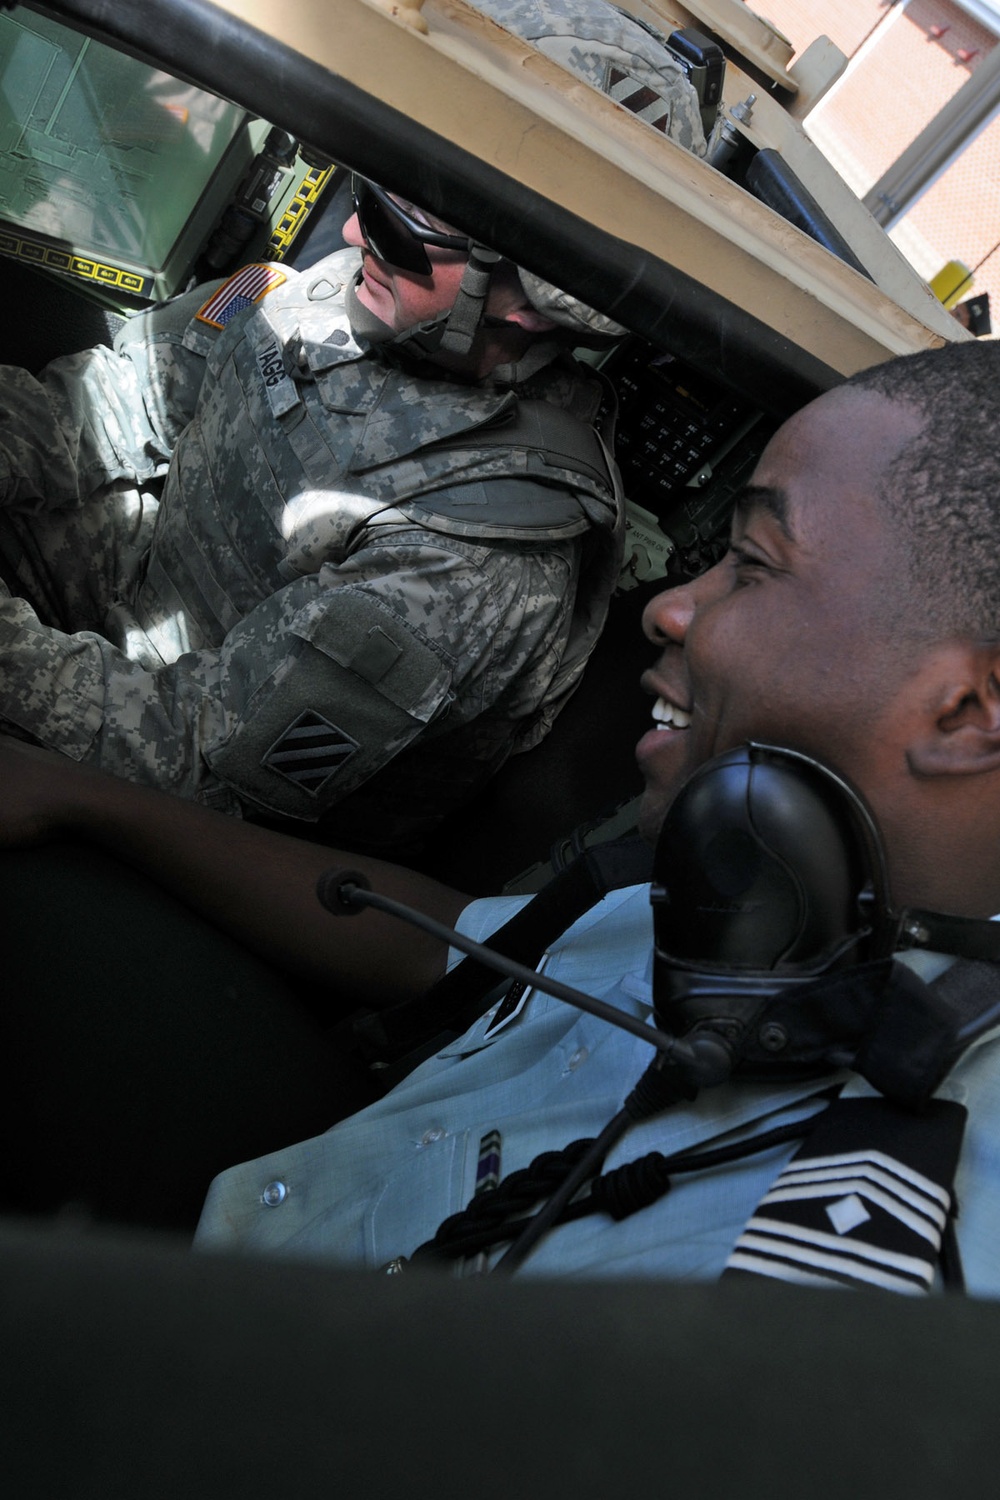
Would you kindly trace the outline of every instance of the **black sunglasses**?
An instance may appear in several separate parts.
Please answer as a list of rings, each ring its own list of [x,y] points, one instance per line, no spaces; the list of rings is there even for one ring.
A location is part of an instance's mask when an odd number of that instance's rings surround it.
[[[429,245],[468,253],[472,244],[468,237],[434,230],[414,217],[382,188],[356,174],[352,174],[352,197],[361,232],[368,246],[378,258],[400,269],[422,275],[432,275],[432,267],[424,246]]]

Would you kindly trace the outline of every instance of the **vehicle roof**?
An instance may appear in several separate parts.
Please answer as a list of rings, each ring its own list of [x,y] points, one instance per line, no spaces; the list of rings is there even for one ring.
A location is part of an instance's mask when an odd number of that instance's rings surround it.
[[[52,0],[42,8],[245,105],[323,153],[407,195],[613,316],[641,335],[739,388],[751,383],[760,401],[779,416],[854,371],[888,357],[962,337],[961,330],[802,131],[794,114],[808,102],[778,43],[769,52],[760,39],[777,35],[734,0],[705,0],[683,7],[672,0],[630,0],[626,7],[666,30],[695,21],[724,39],[726,27],[750,58],[739,56],[729,40],[724,107],[756,94],[751,120],[739,129],[755,145],[775,148],[804,181],[870,274],[870,281],[711,166],[694,157],[462,0],[283,0]]]

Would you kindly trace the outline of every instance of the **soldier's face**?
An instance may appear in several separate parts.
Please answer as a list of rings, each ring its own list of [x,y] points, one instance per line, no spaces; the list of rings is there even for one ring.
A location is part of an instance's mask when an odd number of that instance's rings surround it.
[[[466,252],[429,245],[425,247],[431,273],[425,275],[402,269],[376,256],[364,240],[356,212],[344,226],[343,234],[346,242],[362,250],[362,275],[356,291],[357,299],[383,322],[399,333],[448,312],[454,304],[468,259]],[[438,227],[440,223],[428,215],[427,220],[432,227]],[[441,229],[447,233],[449,226],[440,224]]]
[[[825,758],[861,788],[878,812],[908,742],[916,665],[927,654],[907,595],[905,563],[898,538],[878,499],[878,478],[900,448],[921,430],[914,411],[869,392],[833,391],[794,416],[770,442],[736,511],[729,553],[717,566],[690,584],[660,593],[647,607],[643,621],[647,636],[663,648],[657,664],[642,680],[656,700],[653,727],[636,749],[646,785],[641,824],[646,837],[654,838],[670,803],[685,780],[706,760],[750,740],[781,745]]]

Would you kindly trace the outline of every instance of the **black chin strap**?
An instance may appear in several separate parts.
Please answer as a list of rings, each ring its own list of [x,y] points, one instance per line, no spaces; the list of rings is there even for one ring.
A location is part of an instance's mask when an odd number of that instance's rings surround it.
[[[965,918],[919,908],[905,908],[899,913],[897,947],[919,949],[955,955],[968,959],[1000,963],[1000,922],[974,918]]]
[[[361,273],[360,268],[348,287],[345,302],[352,331],[357,339],[381,348],[405,350],[424,357],[432,357],[442,350],[459,355],[468,353],[482,322],[494,268],[500,256],[484,247],[473,246],[453,307],[435,318],[398,332],[361,302],[357,294]]]
[[[501,257],[498,253],[474,243],[453,306],[445,324],[439,345],[442,351],[465,355],[471,347],[485,314],[485,307],[494,270]]]

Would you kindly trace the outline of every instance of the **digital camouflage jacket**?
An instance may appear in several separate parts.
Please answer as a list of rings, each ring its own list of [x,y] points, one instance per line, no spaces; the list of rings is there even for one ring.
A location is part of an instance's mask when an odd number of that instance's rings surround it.
[[[37,378],[10,368],[0,377],[0,562],[11,596],[0,598],[0,719],[74,758],[229,810],[316,821],[339,809],[334,827],[364,844],[376,823],[394,847],[459,801],[512,752],[540,739],[576,682],[602,624],[620,559],[620,500],[605,446],[595,433],[601,383],[548,344],[481,384],[464,384],[424,364],[419,374],[354,341],[342,296],[358,255],[345,250],[301,273],[260,266],[131,320],[116,345],[55,361]]]

